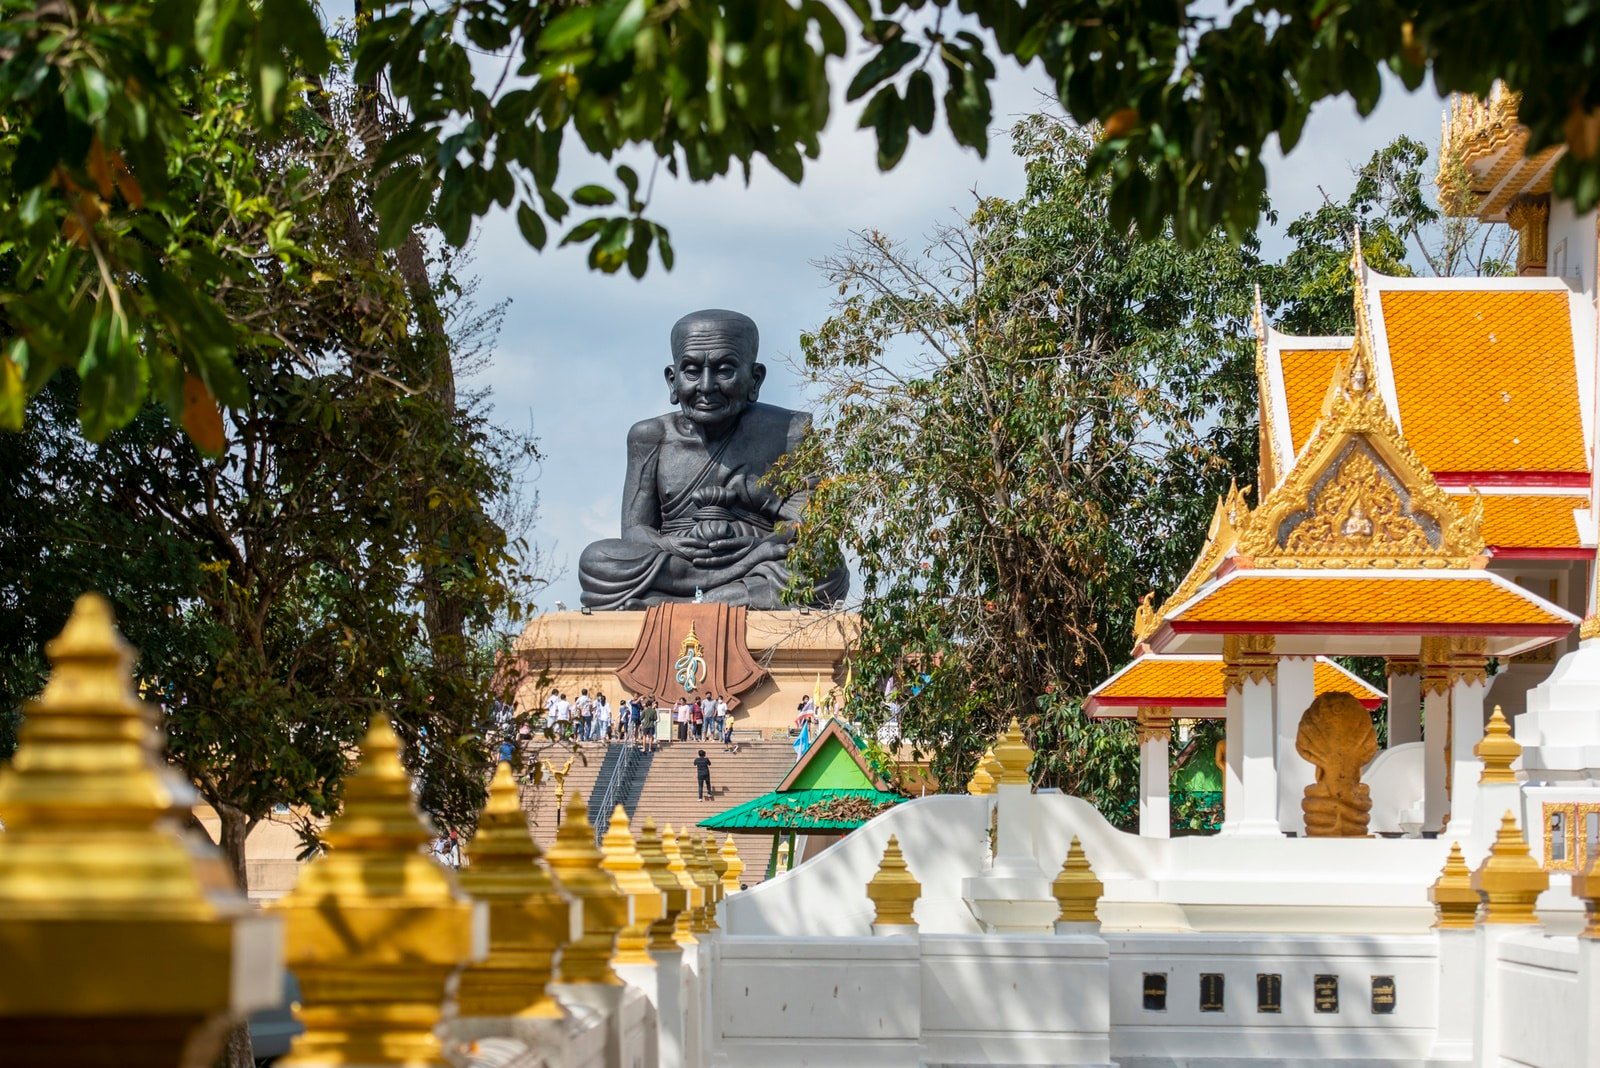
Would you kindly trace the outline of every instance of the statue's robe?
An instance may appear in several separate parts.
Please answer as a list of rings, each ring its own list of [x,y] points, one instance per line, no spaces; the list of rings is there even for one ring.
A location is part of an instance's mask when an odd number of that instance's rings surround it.
[[[636,609],[693,596],[689,583],[700,586],[705,599],[763,609],[782,608],[781,594],[791,577],[785,561],[762,561],[731,581],[716,583],[711,569],[705,569],[703,581],[679,576],[676,589],[665,579],[672,558],[665,548],[638,535],[640,529],[668,536],[689,536],[708,542],[719,539],[771,535],[777,523],[798,521],[805,505],[806,490],[783,500],[757,483],[809,426],[809,415],[769,405],[751,404],[734,430],[707,450],[680,430],[676,413],[639,423],[629,435],[628,499],[624,501],[624,537],[593,542],[581,555],[579,569],[583,605],[597,609]],[[845,596],[849,575],[842,566],[816,583],[812,603],[829,604]]]

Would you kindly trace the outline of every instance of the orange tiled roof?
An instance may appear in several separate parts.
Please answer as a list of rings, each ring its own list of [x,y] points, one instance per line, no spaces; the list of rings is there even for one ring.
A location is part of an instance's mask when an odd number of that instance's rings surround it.
[[[1091,694],[1093,701],[1106,707],[1135,707],[1139,705],[1201,708],[1225,705],[1223,663],[1220,658],[1210,657],[1201,658],[1145,656],[1136,660],[1123,672],[1109,680]],[[1376,707],[1386,695],[1344,672],[1325,659],[1318,658],[1314,668],[1314,685],[1316,694],[1340,691],[1352,693],[1366,705]]]
[[[1483,508],[1482,534],[1486,545],[1493,549],[1564,549],[1581,550],[1581,540],[1572,511],[1587,506],[1587,498],[1573,495],[1511,494],[1486,494],[1482,496]],[[1470,498],[1460,496],[1457,501],[1467,508],[1471,506]]]
[[[1346,355],[1348,349],[1284,349],[1279,350],[1288,414],[1289,430],[1293,451],[1296,456],[1309,437],[1321,414],[1322,406],[1338,361]]]
[[[1485,576],[1469,578],[1330,575],[1301,577],[1240,572],[1168,616],[1167,623],[1177,630],[1223,631],[1231,624],[1248,624],[1264,632],[1283,627],[1319,631],[1346,627],[1394,630],[1469,627],[1508,633],[1527,627],[1568,628],[1572,623]]]
[[[1509,471],[1586,472],[1568,299],[1566,290],[1500,291],[1474,289],[1441,291],[1387,290],[1380,297],[1403,435],[1427,467],[1435,473]]]

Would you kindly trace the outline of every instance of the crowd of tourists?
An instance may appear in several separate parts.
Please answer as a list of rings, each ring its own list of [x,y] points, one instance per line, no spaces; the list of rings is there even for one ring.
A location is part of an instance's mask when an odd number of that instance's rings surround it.
[[[556,737],[584,741],[617,741],[636,745],[641,750],[653,751],[670,742],[721,742],[725,751],[735,751],[734,726],[726,695],[707,695],[692,699],[686,695],[669,705],[658,701],[654,696],[630,697],[614,708],[603,691],[592,695],[585,687],[574,700],[558,689],[552,689],[546,703],[546,724]]]

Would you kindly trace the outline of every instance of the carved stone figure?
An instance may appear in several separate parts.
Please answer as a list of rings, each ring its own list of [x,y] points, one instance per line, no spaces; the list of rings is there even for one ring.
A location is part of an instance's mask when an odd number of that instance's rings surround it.
[[[800,442],[810,425],[809,414],[757,402],[767,369],[757,361],[759,337],[755,322],[738,312],[712,309],[686,314],[671,331],[672,364],[664,370],[671,400],[680,410],[636,423],[630,430],[620,538],[597,541],[586,548],[578,563],[583,605],[600,609],[636,609],[667,602],[701,600],[769,609],[781,607],[781,592],[790,580],[786,560],[809,490],[782,498],[759,482],[782,456]],[[830,604],[848,592],[848,574],[842,567],[815,583],[815,603]]]
[[[1361,837],[1367,835],[1371,805],[1370,788],[1361,782],[1361,770],[1378,752],[1377,738],[1368,712],[1352,694],[1331,691],[1316,698],[1301,719],[1296,741],[1296,751],[1316,767],[1316,781],[1305,789],[1302,808],[1308,837]]]

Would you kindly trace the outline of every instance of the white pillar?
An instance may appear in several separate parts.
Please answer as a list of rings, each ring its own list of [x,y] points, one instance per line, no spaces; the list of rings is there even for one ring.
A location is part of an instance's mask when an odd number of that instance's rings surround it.
[[[1487,690],[1487,679],[1484,667],[1484,657],[1467,654],[1455,658],[1450,691],[1451,713],[1451,769],[1448,792],[1450,820],[1449,827],[1451,836],[1466,839],[1472,837],[1477,795],[1482,767],[1474,750],[1483,737],[1485,720],[1484,700]]]
[[[1238,746],[1241,785],[1237,818],[1230,816],[1230,833],[1242,835],[1279,836],[1276,701],[1277,659],[1272,635],[1241,634],[1225,636],[1224,646],[1227,686],[1238,690],[1240,700]],[[1230,738],[1228,762],[1234,764],[1234,740]]]
[[[1450,698],[1449,691],[1449,638],[1423,638],[1422,643],[1421,676],[1424,746],[1424,831],[1438,832],[1443,830],[1448,811],[1447,778]]]
[[[1283,833],[1304,834],[1305,827],[1302,804],[1305,789],[1315,782],[1315,767],[1298,753],[1296,743],[1301,719],[1315,697],[1315,657],[1295,656],[1279,658],[1276,677],[1276,735],[1278,790],[1278,822]]]
[[[1171,731],[1171,707],[1139,707],[1138,712],[1137,733],[1139,741],[1140,772],[1139,832],[1142,837],[1170,837],[1170,785],[1169,754]]]
[[[1471,637],[1423,638],[1422,681],[1425,727],[1425,830],[1441,831],[1448,825],[1451,836],[1464,839],[1470,837],[1479,770],[1473,748],[1483,735],[1486,686],[1486,639]]]
[[[1415,658],[1396,658],[1386,659],[1386,671],[1388,687],[1387,703],[1387,743],[1388,747],[1422,741],[1422,730],[1420,714],[1421,699],[1421,677],[1418,662]]]
[[[1224,808],[1222,824],[1218,833],[1227,834],[1235,833],[1243,811],[1243,695],[1235,673],[1229,669],[1225,686],[1224,751],[1222,772],[1224,792]]]

